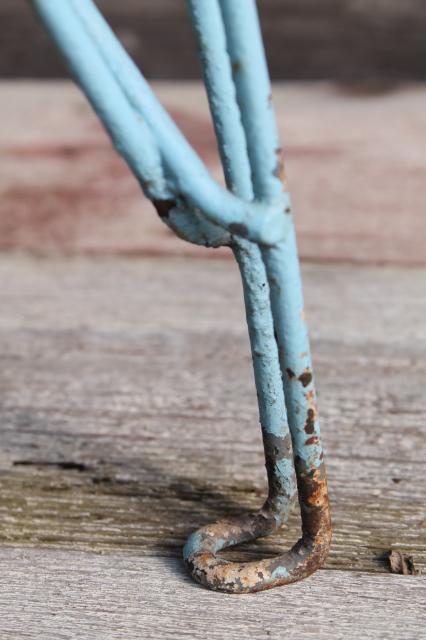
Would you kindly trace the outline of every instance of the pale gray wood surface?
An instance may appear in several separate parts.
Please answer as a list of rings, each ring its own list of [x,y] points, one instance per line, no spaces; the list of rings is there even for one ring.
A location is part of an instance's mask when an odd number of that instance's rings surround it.
[[[1,580],[8,588],[0,590],[0,600],[2,639],[55,640],[81,639],[88,640],[125,640],[183,638],[221,640],[280,640],[285,638],[307,640],[327,639],[342,640],[374,640],[394,638],[400,640],[424,640],[426,636],[426,578],[408,579],[403,576],[377,576],[361,572],[323,571],[303,582],[284,588],[253,595],[231,596],[196,588],[177,560],[114,553],[103,555],[62,551],[7,549],[0,551]]]
[[[207,626],[211,637],[320,637],[314,626],[320,622],[322,637],[357,637],[363,628],[367,638],[424,638],[424,578],[391,576],[384,557],[391,548],[411,554],[418,569],[426,566],[425,458],[426,454],[423,390],[426,370],[426,269],[411,269],[306,265],[303,270],[329,475],[335,535],[327,568],[305,583],[248,599],[210,594],[185,579],[179,559],[182,542],[195,527],[224,515],[261,505],[265,484],[260,435],[238,273],[233,262],[192,259],[33,258],[11,254],[0,256],[0,351],[2,355],[0,426],[0,613],[7,640],[18,638],[200,637]],[[298,519],[295,513],[288,529],[232,555],[245,558],[279,552],[297,537]]]

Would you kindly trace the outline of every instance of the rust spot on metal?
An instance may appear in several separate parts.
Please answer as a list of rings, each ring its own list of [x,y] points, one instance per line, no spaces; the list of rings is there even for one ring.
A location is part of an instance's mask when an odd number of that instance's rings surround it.
[[[291,451],[291,438],[289,434],[285,437],[280,437],[270,433],[263,431],[263,439],[266,459],[270,458],[276,460],[290,457]]]
[[[317,416],[317,409],[315,397],[315,393],[313,389],[312,389],[308,391],[307,391],[305,395],[309,409],[308,407],[307,417],[309,419],[312,415],[310,412],[312,409],[313,413],[313,420],[315,420]]]
[[[308,498],[307,502],[310,506],[314,506],[319,507],[321,506],[324,500],[324,496],[326,493],[326,486],[324,481],[320,481],[314,484],[314,488]]]
[[[288,494],[285,483],[279,474],[277,474],[277,464],[280,460],[287,459],[291,459],[292,453],[292,446],[290,433],[283,437],[277,436],[263,429],[262,432],[265,455],[265,464],[268,480],[268,497],[261,511],[262,515],[262,521],[266,519],[261,528],[270,527],[270,520],[274,520],[273,527],[275,528],[277,524],[273,514],[280,514],[280,501],[284,496],[288,502],[292,501],[294,496]]]
[[[312,379],[312,373],[311,371],[308,367],[298,378],[298,380],[302,383],[303,387],[306,387],[311,383]]]
[[[306,434],[310,435],[314,433],[315,429],[315,413],[314,409],[310,408],[309,408],[307,412],[307,417],[304,428]]]
[[[242,63],[238,60],[234,60],[232,63],[232,71],[233,75],[235,75],[242,71]]]
[[[140,180],[140,183],[144,193],[149,193],[150,189],[152,188],[153,184],[151,180]]]
[[[160,218],[167,219],[171,210],[176,207],[176,199],[157,199],[152,201],[155,207]]]
[[[287,368],[286,371],[289,378],[290,379],[292,379],[296,377],[296,375],[292,369],[291,368]]]
[[[331,540],[331,524],[328,500],[327,486],[324,468],[322,464],[321,467],[313,472],[307,474],[299,473],[298,479],[299,498],[301,502],[302,512],[302,529],[304,537],[313,539],[317,539],[320,544]]]
[[[285,166],[283,158],[283,155],[281,147],[277,147],[275,151],[276,157],[276,166],[272,174],[280,180],[283,186],[283,190],[286,191],[287,189],[287,179],[285,170]]]
[[[314,436],[305,441],[305,444],[309,446],[312,445],[320,443],[318,437]]]

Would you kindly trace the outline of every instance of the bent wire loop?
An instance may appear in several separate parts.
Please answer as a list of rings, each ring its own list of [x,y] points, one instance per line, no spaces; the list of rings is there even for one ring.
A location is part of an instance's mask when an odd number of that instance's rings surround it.
[[[286,187],[269,80],[255,0],[187,0],[187,6],[198,42],[205,83],[227,187],[226,189],[212,179],[204,165],[162,106],[91,0],[30,0],[110,135],[118,152],[124,157],[162,219],[180,238],[207,247],[230,246],[241,272],[264,447],[269,490],[265,503],[256,513],[207,525],[191,535],[184,548],[184,560],[195,580],[212,589],[232,593],[252,592],[297,581],[319,569],[327,555],[332,537],[327,488],[307,330],[304,317],[298,258],[289,197]],[[302,538],[282,556],[251,562],[230,562],[218,556],[219,550],[269,534],[287,520],[297,494],[302,518]]]

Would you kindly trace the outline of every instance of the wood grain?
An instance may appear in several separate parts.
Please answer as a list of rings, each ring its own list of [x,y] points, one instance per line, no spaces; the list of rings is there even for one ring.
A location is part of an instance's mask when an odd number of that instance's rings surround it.
[[[4,257],[0,261],[2,288],[1,350],[2,360],[0,541],[7,545],[51,546],[81,550],[132,549],[140,555],[179,555],[185,537],[194,528],[222,515],[260,506],[265,490],[262,451],[240,288],[235,266],[228,262],[145,259],[132,261],[107,259],[43,260]],[[426,516],[423,489],[425,481],[425,411],[421,396],[425,372],[424,294],[425,271],[319,266],[304,267],[304,271],[333,508],[334,540],[327,568],[388,573],[386,554],[392,549],[410,552],[418,569],[426,565]],[[297,537],[298,519],[295,513],[287,530],[247,548],[240,556],[277,553]]]
[[[331,83],[285,83],[274,87],[273,91],[294,208],[301,257],[306,260],[382,264],[425,265],[424,245],[426,218],[424,211],[426,148],[423,143],[426,126],[426,89],[423,84],[410,85],[372,94],[352,93]],[[78,89],[67,82],[2,82],[0,86],[0,120],[3,126],[0,141],[0,250],[29,250],[44,254],[176,255],[222,258],[230,254],[220,250],[207,251],[179,240],[161,223],[150,202],[143,198],[139,185],[113,149],[105,133]],[[157,83],[154,89],[216,178],[222,178],[203,87],[199,83]]]
[[[51,640],[77,638],[87,640],[112,639],[205,638],[209,640],[236,640],[242,637],[261,640],[330,638],[338,640],[356,639],[359,635],[368,640],[390,639],[423,640],[426,636],[426,620],[424,604],[426,596],[426,579],[401,576],[373,576],[367,573],[323,571],[301,583],[255,595],[233,596],[210,592],[197,586],[184,574],[179,561],[114,553],[105,555],[76,552],[18,549],[1,549],[0,556],[2,571],[1,581],[8,586],[0,591],[2,638],[6,640]]]

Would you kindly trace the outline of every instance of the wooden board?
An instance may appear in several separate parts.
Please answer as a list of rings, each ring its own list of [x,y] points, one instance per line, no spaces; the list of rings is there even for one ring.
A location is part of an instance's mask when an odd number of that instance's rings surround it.
[[[285,84],[273,88],[293,202],[301,255],[303,260],[414,265],[425,264],[426,217],[424,213],[426,102],[426,88],[422,85],[410,85],[375,94],[351,93],[330,83]],[[220,250],[207,252],[177,239],[159,220],[151,204],[143,198],[139,186],[124,163],[118,157],[83,97],[71,83],[23,83],[0,83],[0,120],[3,126],[0,141],[0,250],[23,249],[39,253],[148,255],[184,254],[218,258],[229,254]],[[155,84],[155,91],[199,152],[214,176],[220,179],[221,171],[203,89],[200,84]]]
[[[6,640],[55,640],[59,639],[110,640],[151,640],[179,638],[201,638],[209,640],[237,640],[244,638],[263,640],[332,638],[338,640],[355,640],[360,637],[370,640],[390,639],[419,640],[426,638],[426,618],[425,614],[426,578],[412,579],[401,576],[373,576],[367,573],[324,571],[301,583],[253,595],[235,596],[213,593],[198,587],[183,573],[180,563],[176,560],[115,553],[102,554],[24,549],[16,550],[2,549],[0,553],[2,572],[1,580],[8,588],[0,591],[2,638]]]
[[[1,540],[6,544],[51,545],[81,549],[137,548],[139,554],[178,555],[185,536],[195,527],[223,514],[260,505],[265,486],[260,435],[239,283],[233,263],[150,259],[139,261],[92,260],[39,260],[3,258],[0,263],[2,287],[1,349],[2,355]],[[424,314],[425,270],[400,271],[310,266],[304,269],[329,473],[335,532],[328,568],[387,572],[384,554],[393,548],[412,552],[419,567],[426,563],[426,519],[423,490],[425,479],[425,411],[421,396],[425,372]],[[251,547],[249,553],[276,553],[297,536],[298,520],[294,515],[289,530]]]
[[[193,259],[37,258],[13,254],[0,256],[0,351],[3,357],[0,372],[0,607],[2,639],[99,638],[282,638],[344,638],[425,639],[425,577],[390,575],[385,555],[392,549],[410,554],[418,570],[426,567],[425,454],[425,410],[422,398],[426,364],[425,318],[425,269],[305,265],[303,271],[315,361],[332,503],[334,538],[327,567],[305,582],[254,596],[226,596],[205,591],[185,576],[180,558],[184,537],[201,524],[259,506],[265,493],[263,458],[238,274],[233,262]],[[279,553],[297,538],[299,525],[296,512],[288,525],[272,537],[227,554],[235,558],[250,558]]]

